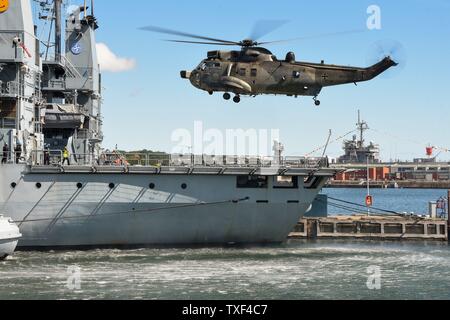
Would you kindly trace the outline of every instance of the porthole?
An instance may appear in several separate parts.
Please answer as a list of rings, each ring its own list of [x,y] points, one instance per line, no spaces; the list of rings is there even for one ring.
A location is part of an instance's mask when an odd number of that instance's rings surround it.
[[[38,182],[37,184],[36,182],[36,188],[39,189],[42,187],[42,184]]]
[[[84,186],[83,185],[82,183],[77,183],[77,188],[80,189]]]
[[[10,186],[11,186],[12,189],[15,189],[17,186],[18,185],[14,182],[12,182]]]
[[[181,187],[183,190],[187,189],[187,184],[183,183],[181,186]]]
[[[154,188],[155,190],[155,184],[154,183],[150,183],[149,186],[149,188],[153,190]]]
[[[109,186],[110,189],[114,189],[115,188],[115,184],[114,183],[110,183]]]

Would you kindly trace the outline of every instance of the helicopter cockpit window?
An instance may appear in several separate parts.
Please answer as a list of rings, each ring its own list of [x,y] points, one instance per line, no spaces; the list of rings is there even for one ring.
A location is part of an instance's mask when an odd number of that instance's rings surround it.
[[[198,68],[199,70],[204,71],[205,71],[205,70],[207,66],[207,64],[206,63],[202,63]]]
[[[217,62],[208,62],[207,64],[206,62],[206,66],[209,68],[220,68],[221,64]]]

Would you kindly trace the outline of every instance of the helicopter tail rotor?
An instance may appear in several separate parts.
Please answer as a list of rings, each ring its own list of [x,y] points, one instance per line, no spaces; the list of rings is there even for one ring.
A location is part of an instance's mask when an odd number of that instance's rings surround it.
[[[372,65],[377,63],[386,58],[392,61],[393,65],[397,68],[392,68],[383,73],[382,77],[389,78],[393,78],[403,71],[406,66],[407,62],[407,57],[406,52],[402,44],[395,40],[381,40],[376,42],[371,45],[367,54],[367,64]]]

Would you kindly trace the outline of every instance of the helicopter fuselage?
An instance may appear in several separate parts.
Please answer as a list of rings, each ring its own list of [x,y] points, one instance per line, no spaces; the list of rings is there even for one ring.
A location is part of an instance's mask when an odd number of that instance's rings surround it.
[[[387,57],[375,65],[368,68],[362,68],[332,65],[321,63],[297,62],[293,53],[288,53],[285,60],[278,60],[271,52],[264,48],[253,47],[237,51],[212,51],[208,53],[208,58],[202,61],[196,69],[190,72],[186,71],[181,72],[182,78],[189,79],[192,85],[211,94],[218,92],[233,93],[237,95],[246,95],[255,96],[265,94],[296,96],[310,96],[317,97],[321,91],[323,87],[369,81],[396,64],[393,60]]]

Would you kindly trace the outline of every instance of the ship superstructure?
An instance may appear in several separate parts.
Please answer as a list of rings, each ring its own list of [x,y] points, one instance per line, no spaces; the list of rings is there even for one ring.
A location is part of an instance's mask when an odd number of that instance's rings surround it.
[[[55,0],[53,5],[54,9],[50,11],[55,22],[55,35],[54,55],[53,59],[43,61],[42,92],[46,102],[44,111],[45,119],[43,130],[47,147],[53,150],[61,150],[67,146],[69,151],[73,154],[98,156],[100,152],[100,145],[102,141],[101,118],[101,76],[96,52],[95,31],[98,27],[93,10],[88,15],[85,6],[76,7],[67,17],[65,24],[65,55],[62,54],[61,45],[61,17],[61,0]],[[74,158],[71,160],[76,163],[81,162],[86,162],[89,157]]]
[[[90,15],[86,14],[87,7],[76,7],[65,19],[65,54],[62,49],[62,0],[55,0],[47,9],[48,15],[42,18],[49,20],[55,27],[51,33],[54,37],[51,47],[47,42],[41,46],[41,41],[36,38],[37,27],[33,23],[30,0],[11,1],[7,11],[0,13],[0,48],[1,52],[0,75],[0,152],[7,143],[9,151],[8,162],[16,162],[18,154],[17,149],[21,147],[19,162],[43,163],[43,150],[62,151],[66,146],[71,154],[81,155],[72,159],[73,163],[86,164],[99,157],[102,139],[101,104],[101,76],[97,59],[95,40],[95,31],[98,26],[92,10]],[[48,1],[38,1],[42,7],[49,6]]]
[[[380,150],[379,145],[375,144],[371,142],[367,145],[365,145],[364,133],[369,129],[368,123],[361,119],[360,111],[358,111],[358,115],[357,130],[359,134],[359,140],[357,136],[358,135],[354,135],[352,140],[346,140],[343,147],[345,154],[338,159],[338,163],[343,164],[355,163],[356,164],[361,164],[372,163],[370,164],[380,163]]]
[[[16,155],[20,158],[28,159],[34,149],[43,147],[42,121],[41,112],[44,102],[40,88],[42,73],[42,65],[39,53],[39,42],[36,38],[35,29],[32,18],[32,11],[29,1],[19,0],[9,2],[8,9],[0,14],[0,151],[7,153],[1,158],[7,162],[15,162]]]
[[[325,159],[283,158],[279,147],[275,151],[275,157],[176,155],[156,159],[137,154],[127,158],[114,152],[110,154],[101,151],[102,134],[101,101],[101,80],[96,53],[95,32],[98,26],[92,10],[88,15],[86,5],[78,7],[67,16],[65,31],[65,54],[62,49],[61,0],[56,0],[51,4],[47,18],[54,23],[54,43],[42,42],[37,38],[29,0],[10,1],[8,9],[0,13],[0,151],[3,159],[0,168],[0,213],[12,218],[18,225],[23,236],[18,247],[45,248],[175,245],[239,244],[283,242],[302,216],[311,208],[311,204],[327,180],[335,174],[336,170],[328,168]],[[62,162],[65,147],[70,155],[71,165]],[[46,7],[49,1],[41,1],[42,7]]]

